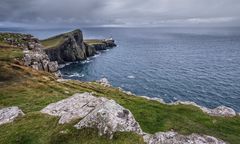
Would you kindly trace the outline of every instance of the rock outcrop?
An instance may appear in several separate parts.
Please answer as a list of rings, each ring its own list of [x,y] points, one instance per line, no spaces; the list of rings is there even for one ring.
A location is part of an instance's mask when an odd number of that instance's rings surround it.
[[[55,74],[59,75],[58,67],[58,63],[55,61],[50,61],[50,60],[48,56],[44,51],[44,46],[40,43],[39,39],[38,39],[33,36],[29,34],[10,33],[3,33],[2,35],[3,35],[6,37],[2,40],[4,40],[4,42],[14,47],[18,47],[23,49],[24,56],[23,57],[23,61],[25,66],[28,66],[33,68],[33,69],[45,71],[53,73],[57,73]]]
[[[113,135],[113,133],[118,131],[123,132],[134,132],[138,134],[142,134],[142,131],[139,125],[136,121],[131,112],[118,104],[113,100],[108,100],[103,103],[97,107],[90,113],[77,124],[74,126],[79,129],[87,127],[96,128],[99,130],[99,134],[102,135],[106,135],[110,136],[111,139]]]
[[[44,49],[43,44],[42,46],[38,39],[32,37],[28,37],[30,38],[26,39],[28,47],[25,47],[24,54],[24,59],[23,57],[24,63],[24,65],[32,67],[33,69],[50,72],[53,73],[59,74],[58,69],[58,65],[57,61],[50,61],[49,57],[48,56],[43,49]]]
[[[59,123],[61,124],[70,122],[71,120],[79,118],[83,118],[79,123],[74,126],[79,129],[81,128],[88,127],[97,128],[100,135],[105,134],[109,135],[110,139],[112,137],[114,132],[121,131],[129,131],[134,132],[139,134],[143,133],[139,125],[136,121],[131,112],[118,104],[114,101],[101,97],[99,98],[95,97],[88,93],[84,93],[82,94],[76,94],[71,97],[49,105],[45,108],[40,111],[42,112],[51,115],[60,117]]]
[[[6,108],[0,109],[0,125],[7,123],[13,122],[17,117],[22,116],[25,114],[17,107],[8,107]]]
[[[191,105],[197,107],[203,111],[203,112],[208,114],[209,115],[213,116],[228,117],[233,117],[238,115],[236,111],[229,107],[225,106],[222,105],[217,107],[213,109],[207,108],[203,106],[201,106],[195,103],[196,102],[184,101],[178,101],[171,103],[166,103],[163,99],[159,98],[152,98],[145,96],[140,96],[140,97],[150,100],[158,101],[158,102],[169,105],[180,105],[178,104],[187,105]],[[120,89],[120,90],[124,92],[124,91]]]
[[[100,78],[102,79],[95,81],[98,83],[106,87],[110,87],[111,85],[107,78]]]
[[[97,128],[100,135],[108,135],[111,139],[115,132],[133,132],[143,137],[144,141],[148,144],[170,144],[174,143],[179,144],[224,144],[225,142],[214,137],[205,135],[193,134],[187,136],[181,135],[176,132],[171,131],[169,132],[160,132],[153,134],[144,133],[136,120],[131,112],[118,104],[113,100],[109,100],[105,98],[101,97],[96,97],[89,93],[84,93],[80,94],[76,94],[69,98],[60,101],[55,103],[50,104],[40,111],[44,113],[55,116],[60,116],[59,124],[68,123],[74,119],[82,118],[74,127],[78,129],[87,128]]]
[[[152,135],[151,134],[147,134],[143,136],[144,140],[147,144],[225,144],[225,142],[214,137],[205,135],[193,134],[187,136],[178,134],[179,133],[175,132],[169,131],[171,132],[159,132]]]
[[[84,117],[97,107],[99,105],[100,105],[106,101],[108,100],[104,98],[97,98],[88,93],[84,93],[82,94],[76,94],[71,97],[60,101],[56,103],[52,103],[40,111],[43,113],[44,113],[55,116],[59,116],[60,117],[59,122],[61,124],[67,123],[74,119],[78,118],[82,118]]]

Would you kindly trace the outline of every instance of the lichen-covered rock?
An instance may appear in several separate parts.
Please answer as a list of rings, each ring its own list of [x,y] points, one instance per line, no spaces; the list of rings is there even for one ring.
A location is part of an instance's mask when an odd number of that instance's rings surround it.
[[[27,34],[11,33],[1,33],[1,37],[6,37],[2,40],[6,43],[14,47],[19,47],[23,49],[24,56],[23,57],[23,63],[25,66],[32,67],[33,69],[50,72],[55,73],[58,71],[58,63],[50,60],[48,56],[44,50],[44,46],[41,44],[39,40],[31,35]]]
[[[6,108],[0,109],[0,125],[7,123],[13,122],[17,117],[22,116],[25,114],[17,107],[8,107]]]
[[[205,135],[192,134],[187,136],[178,134],[179,133],[175,132],[169,131],[171,132],[159,132],[155,134],[151,135],[152,134],[146,134],[143,136],[144,140],[147,144],[225,144],[225,142],[214,137]]]
[[[69,98],[60,101],[55,103],[49,104],[48,106],[41,110],[41,112],[51,115],[60,117],[59,124],[68,123],[72,120],[79,118],[83,118],[79,123],[74,126],[79,129],[86,127],[90,127],[99,129],[99,135],[106,134],[112,137],[114,132],[121,131],[129,131],[134,132],[139,134],[143,133],[139,125],[136,121],[131,112],[118,104],[114,101],[101,97],[95,97],[89,93],[84,93],[80,94],[76,94]]]
[[[106,87],[110,87],[111,85],[107,78],[100,78],[102,79],[95,81],[98,83]]]
[[[215,108],[213,109],[208,108],[198,105],[194,102],[184,101],[186,102],[182,101],[178,101],[174,103],[169,103],[175,105],[179,104],[190,105],[191,105],[195,106],[199,108],[204,112],[212,116],[230,117],[233,117],[237,115],[237,114],[233,109],[226,106],[222,106],[224,105]]]
[[[43,51],[44,47],[39,43],[36,42],[39,42],[35,39],[37,38],[30,39],[30,38],[27,40],[31,42],[28,42],[28,49],[24,50],[24,55],[23,62],[24,60],[24,65],[32,67],[34,69],[43,71],[52,72],[57,72],[58,70],[58,63],[55,61],[50,61],[50,60],[47,54]],[[35,42],[32,42],[33,41]]]
[[[107,99],[103,98],[97,98],[88,93],[84,93],[80,94],[76,93],[78,94],[75,94],[71,97],[49,105],[40,111],[43,113],[44,113],[55,116],[59,116],[60,118],[59,123],[62,124],[67,123],[74,119],[78,118],[82,118],[84,117],[92,111],[96,106],[101,104],[105,101],[107,101]]]
[[[57,61],[52,61],[54,62],[49,62],[48,64],[48,68],[49,72],[57,72],[58,70],[58,65]]]
[[[122,131],[134,132],[138,134],[142,134],[142,131],[138,123],[135,119],[130,111],[124,108],[118,104],[113,100],[108,100],[102,104],[97,107],[90,113],[77,124],[74,126],[79,129],[87,127],[96,128],[99,130],[99,135],[107,134],[111,139],[114,133],[115,132],[119,131],[124,132]]]
[[[188,101],[178,101],[171,103],[166,103],[163,99],[159,98],[153,98],[145,96],[140,96],[140,97],[150,100],[158,101],[158,102],[168,105],[177,105],[181,104],[186,105],[191,105],[197,107],[203,111],[205,113],[206,113],[211,116],[215,116],[228,117],[232,117],[237,116],[237,115],[236,111],[229,107],[225,106],[219,106],[213,109],[212,109],[202,106],[199,105],[194,102]]]
[[[233,117],[237,115],[237,113],[231,108],[224,106],[220,106],[218,107],[217,107],[213,109],[209,109],[206,111],[204,111],[210,115],[215,116],[232,117]]]

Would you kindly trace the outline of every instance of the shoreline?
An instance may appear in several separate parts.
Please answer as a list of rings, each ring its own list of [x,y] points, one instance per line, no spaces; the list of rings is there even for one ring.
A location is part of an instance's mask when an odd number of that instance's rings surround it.
[[[191,105],[196,107],[203,111],[205,113],[211,116],[229,117],[240,116],[240,112],[233,109],[233,108],[225,106],[226,105],[220,105],[214,108],[210,108],[203,106],[199,105],[195,102],[191,101],[180,101],[180,100],[173,102],[166,102],[161,98],[145,96],[137,95],[133,93],[130,91],[125,91],[123,88],[119,87],[114,87],[120,89],[118,90],[130,96],[134,96],[141,97],[148,100],[156,101],[162,104],[169,105],[181,105],[179,104],[186,105]],[[110,83],[107,79],[108,78],[102,78],[102,79],[95,81],[100,84],[106,87],[113,87]]]

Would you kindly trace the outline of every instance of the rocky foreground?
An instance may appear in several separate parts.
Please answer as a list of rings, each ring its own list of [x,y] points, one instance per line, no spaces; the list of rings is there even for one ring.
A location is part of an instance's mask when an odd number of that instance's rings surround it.
[[[133,132],[143,137],[144,141],[149,144],[160,144],[164,143],[175,144],[187,144],[185,143],[194,144],[207,144],[205,143],[214,144],[225,144],[225,142],[214,137],[205,135],[193,134],[185,136],[173,131],[165,132],[158,132],[154,134],[150,134],[143,132],[139,124],[135,119],[132,113],[127,109],[118,104],[114,100],[110,100],[103,97],[96,97],[89,93],[85,93],[79,94],[78,93],[73,95],[73,96],[55,103],[50,104],[46,107],[41,110],[41,112],[47,114],[60,117],[58,123],[61,124],[69,123],[73,120],[81,118],[81,120],[73,126],[78,129],[87,128],[97,128],[100,136],[105,135],[112,139],[115,132]],[[23,112],[17,107],[8,107],[0,110],[0,125],[6,123],[13,122],[13,120],[19,116],[24,116]]]

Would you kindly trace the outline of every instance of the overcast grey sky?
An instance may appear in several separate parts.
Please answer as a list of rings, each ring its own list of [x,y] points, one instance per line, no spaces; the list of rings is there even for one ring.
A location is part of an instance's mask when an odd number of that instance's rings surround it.
[[[24,26],[28,25],[43,26],[172,26],[215,26],[240,26],[240,0],[0,0],[0,27],[7,26]]]

